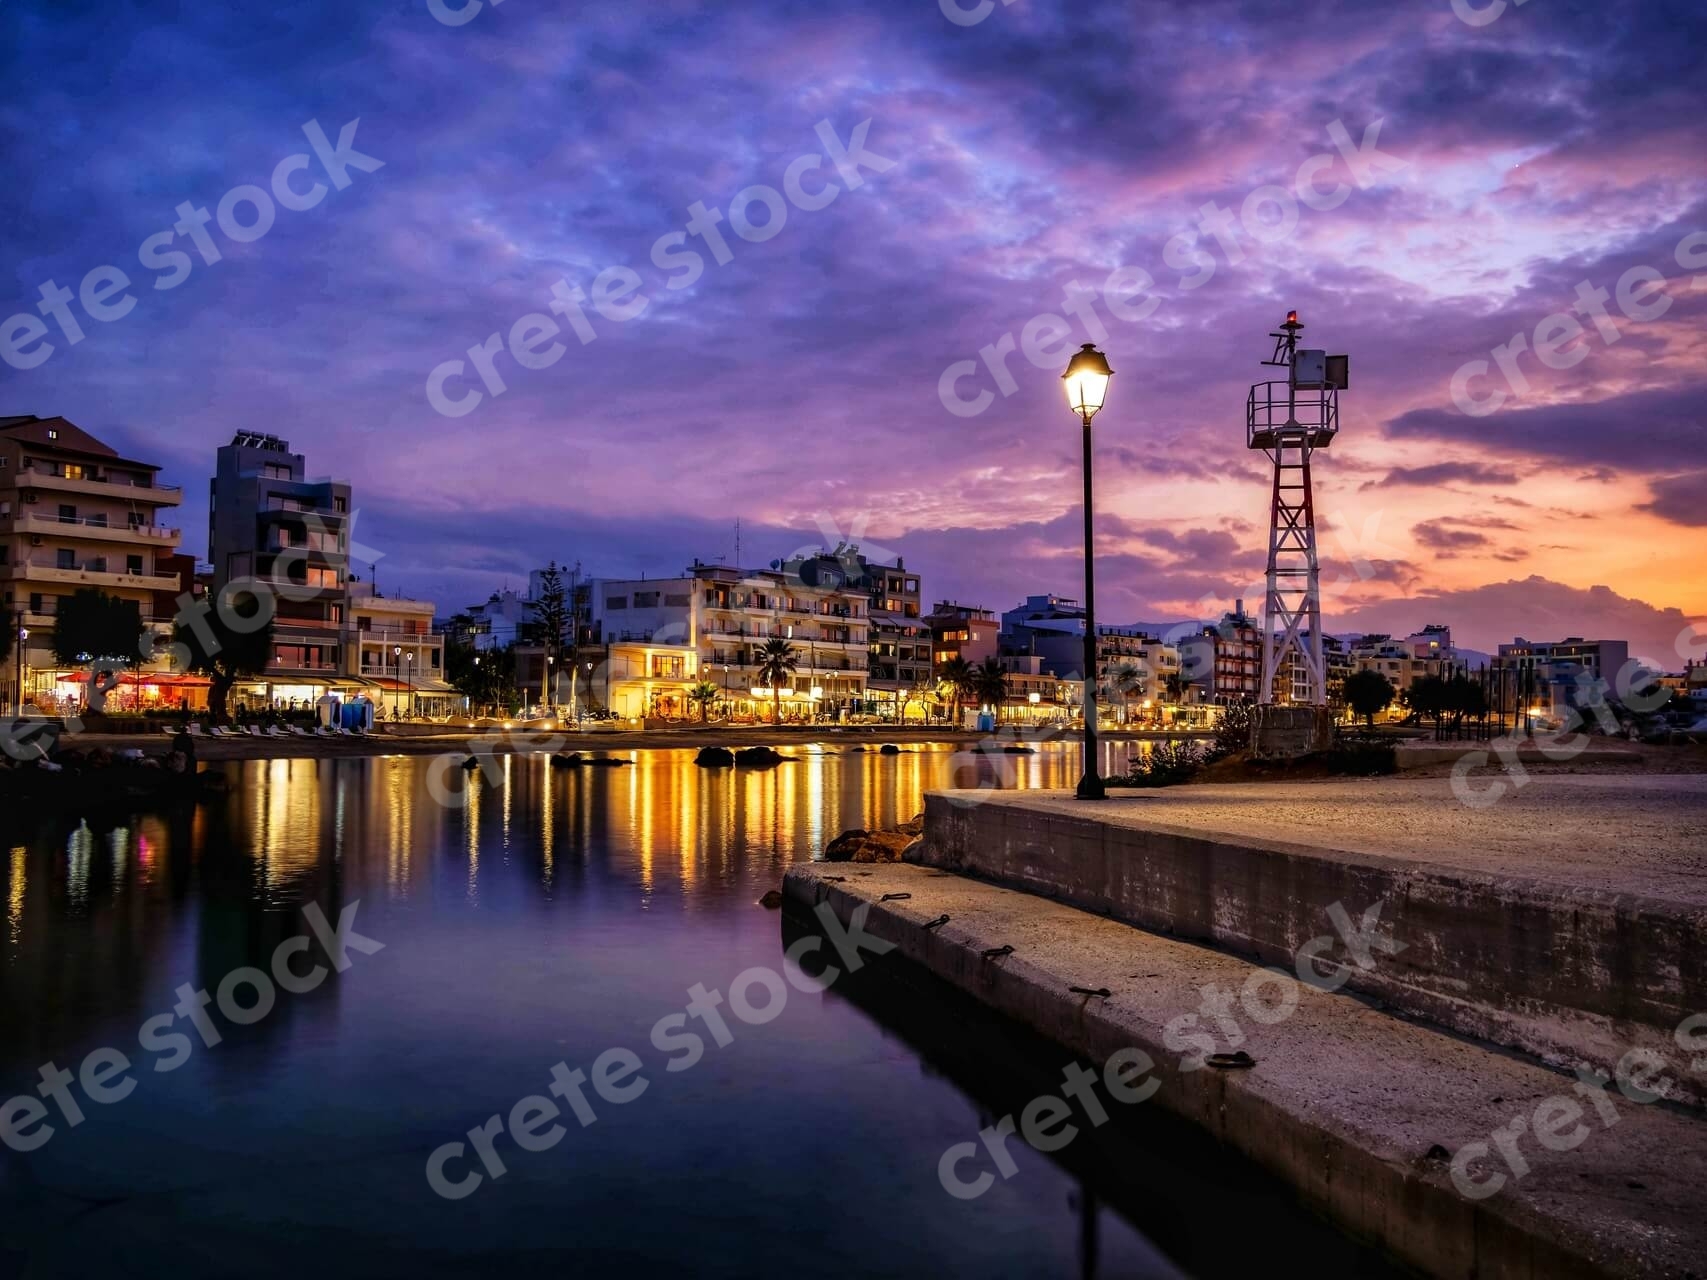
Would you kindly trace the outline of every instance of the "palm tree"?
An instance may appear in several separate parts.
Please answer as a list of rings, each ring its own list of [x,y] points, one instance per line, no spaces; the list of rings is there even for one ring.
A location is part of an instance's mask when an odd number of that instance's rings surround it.
[[[958,729],[961,719],[960,713],[962,697],[976,695],[976,679],[974,667],[965,659],[958,655],[943,662],[938,672],[939,678],[949,691],[953,708],[953,725]]]
[[[772,637],[756,652],[758,674],[761,681],[772,689],[773,697],[773,720],[780,726],[780,690],[797,669],[799,658],[797,650],[783,637]]]
[[[989,704],[994,706],[999,722],[1007,696],[1007,674],[996,657],[988,657],[973,670],[974,691],[981,704]]]
[[[1184,698],[1186,681],[1180,672],[1170,672],[1164,676],[1164,689],[1166,698],[1172,703],[1177,704]]]
[[[697,704],[702,724],[707,722],[709,707],[721,697],[721,690],[718,685],[709,681],[703,681],[694,685],[687,693],[690,701]]]
[[[1129,697],[1142,695],[1144,691],[1143,682],[1143,671],[1133,664],[1127,663],[1121,665],[1112,675],[1110,679],[1111,694],[1119,699],[1121,722],[1126,722]]]

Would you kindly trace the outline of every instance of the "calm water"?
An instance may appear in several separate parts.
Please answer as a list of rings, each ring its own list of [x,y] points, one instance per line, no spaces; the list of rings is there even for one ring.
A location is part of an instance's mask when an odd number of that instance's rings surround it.
[[[1232,1159],[1144,1107],[1050,1158],[1016,1144],[1019,1173],[974,1202],[949,1198],[935,1172],[943,1150],[1058,1082],[1066,1058],[906,969],[850,976],[821,997],[792,991],[780,1016],[760,1027],[731,1021],[734,1041],[674,1075],[647,1041],[656,1020],[685,1006],[694,983],[722,991],[749,966],[779,967],[789,922],[754,901],[842,828],[904,820],[949,776],[951,748],[917,748],[899,757],[824,754],[769,772],[698,771],[687,752],[648,752],[624,770],[550,771],[543,756],[506,759],[504,778],[459,810],[430,799],[425,758],[255,762],[228,766],[237,791],[193,812],[88,826],[0,817],[0,1102],[34,1088],[44,1061],[72,1067],[102,1045],[130,1055],[135,1092],[108,1107],[81,1100],[88,1118],[25,1156],[0,1147],[0,1275],[561,1275],[580,1262],[641,1275],[1242,1275],[1290,1258],[1358,1275],[1382,1272]],[[331,916],[357,902],[356,930],[386,944],[310,994],[288,995],[249,1028],[213,1016],[224,1040],[163,1075],[137,1044],[141,1025],[174,1006],[178,985],[213,988],[234,968],[266,965],[281,941],[306,932],[300,908],[315,901]],[[628,1106],[595,1101],[600,1119],[537,1155],[500,1140],[508,1174],[455,1203],[432,1194],[423,1173],[428,1153],[530,1094],[545,1094],[555,1062],[584,1069],[615,1045],[638,1052],[649,1088]],[[1014,785],[1070,786],[1078,771],[1070,748],[1012,760]]]

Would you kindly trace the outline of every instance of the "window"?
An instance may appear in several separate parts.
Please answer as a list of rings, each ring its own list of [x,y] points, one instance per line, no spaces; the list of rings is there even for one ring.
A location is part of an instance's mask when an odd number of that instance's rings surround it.
[[[62,548],[57,550],[56,557],[56,564],[59,569],[73,569],[77,567],[75,561],[75,552],[71,549]]]
[[[684,658],[679,655],[651,655],[651,673],[652,678],[673,679],[681,679],[684,674]]]
[[[46,433],[49,440],[57,440],[58,436],[57,429],[53,429],[49,428]]]
[[[127,573],[141,576],[144,572],[143,557],[138,554],[127,555]]]
[[[658,606],[660,596],[658,592],[637,592],[634,596],[634,608],[650,608]]]
[[[689,594],[666,594],[663,601],[667,607],[677,608],[689,606],[691,598]]]
[[[607,610],[625,610],[628,606],[628,600],[626,596],[611,596],[606,599],[606,606]]]
[[[58,518],[61,523],[73,523],[76,518],[76,510],[75,505],[69,504],[60,504],[58,507]]]

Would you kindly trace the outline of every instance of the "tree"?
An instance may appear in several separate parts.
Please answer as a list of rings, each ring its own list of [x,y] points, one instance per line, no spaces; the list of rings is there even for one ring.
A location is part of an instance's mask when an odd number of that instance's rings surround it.
[[[780,725],[780,690],[798,668],[799,656],[797,650],[783,637],[771,637],[756,653],[758,674],[761,682],[771,688],[773,695],[773,721]]]
[[[953,709],[953,727],[958,728],[961,723],[961,704],[964,697],[977,695],[975,668],[965,659],[958,655],[943,662],[938,673],[939,678],[949,691]]]
[[[1344,698],[1354,714],[1364,718],[1367,726],[1373,727],[1373,716],[1385,710],[1393,703],[1396,691],[1391,681],[1383,674],[1372,669],[1361,669],[1344,678]]]
[[[1143,671],[1132,663],[1124,663],[1111,674],[1109,685],[1110,701],[1119,700],[1122,722],[1126,720],[1127,705],[1130,698],[1136,696],[1141,697],[1144,691]]]
[[[495,706],[514,692],[514,648],[477,650],[471,645],[447,645],[445,657],[446,680],[468,698],[472,708],[479,712]]]
[[[1488,704],[1485,692],[1479,683],[1461,672],[1453,677],[1446,685],[1446,709],[1452,716],[1454,735],[1459,737],[1462,732],[1462,723],[1465,718],[1478,719],[1486,714]]]
[[[1163,679],[1163,685],[1165,696],[1169,701],[1177,705],[1184,698],[1186,682],[1181,672],[1168,672]]]
[[[911,701],[918,700],[921,704],[922,712],[927,723],[931,720],[931,703],[935,689],[935,683],[927,678],[918,680],[902,693],[900,701],[900,717],[898,723],[906,724],[906,710]]]
[[[211,608],[205,600],[197,606],[198,615],[187,621],[181,613],[174,627],[173,641],[185,670],[210,677],[209,711],[215,723],[226,719],[226,697],[237,680],[264,672],[273,650],[273,603],[270,596],[264,598],[253,590],[240,588],[234,583],[221,596],[227,603],[221,608]]]
[[[541,574],[538,598],[528,603],[533,615],[530,626],[535,641],[543,646],[541,701],[554,703],[554,691],[550,688],[553,659],[561,657],[564,637],[571,623],[569,599],[564,587],[560,570],[553,559]]]
[[[1408,691],[1408,704],[1411,710],[1419,716],[1433,719],[1437,738],[1441,737],[1442,722],[1451,708],[1452,693],[1446,680],[1433,674],[1423,676],[1413,681]]]
[[[136,602],[111,596],[95,588],[83,588],[58,602],[53,637],[55,659],[67,665],[89,665],[86,705],[91,713],[104,710],[104,686],[97,685],[97,676],[121,667],[137,666],[145,655],[141,651],[141,609]]]
[[[988,657],[973,670],[973,690],[981,705],[988,704],[994,707],[999,722],[1007,696],[1007,674],[996,657]]]
[[[694,685],[688,692],[688,699],[697,704],[702,724],[708,722],[709,707],[721,698],[722,692],[718,685],[709,681],[703,681]]]
[[[111,596],[95,588],[84,588],[59,601],[55,621],[53,644],[56,660],[67,665],[84,663],[94,659],[118,659],[128,666],[140,661],[139,642],[142,628],[140,610],[136,602]]]
[[[1226,705],[1216,727],[1212,745],[1206,755],[1206,760],[1213,761],[1246,752],[1250,749],[1255,706],[1249,697],[1241,696]]]

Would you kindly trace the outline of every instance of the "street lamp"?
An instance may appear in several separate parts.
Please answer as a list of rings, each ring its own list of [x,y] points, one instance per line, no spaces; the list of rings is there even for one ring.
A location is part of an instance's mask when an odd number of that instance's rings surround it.
[[[14,710],[16,715],[21,718],[23,714],[24,700],[23,680],[24,676],[24,655],[29,633],[27,627],[21,626],[23,612],[20,608],[18,615],[20,622],[17,633],[16,674],[15,692],[16,704]]]
[[[412,679],[412,664],[414,655],[412,651],[404,655],[404,660],[407,665],[405,678],[408,695],[406,705],[412,719],[414,713]]]
[[[1088,342],[1073,357],[1062,377],[1069,408],[1081,417],[1085,577],[1085,624],[1083,702],[1084,730],[1084,770],[1075,794],[1079,800],[1099,800],[1107,797],[1099,771],[1096,716],[1097,642],[1094,603],[1094,556],[1091,421],[1103,405],[1112,372],[1103,353]]]
[[[402,675],[402,651],[401,646],[394,646],[394,661],[395,679],[400,680]],[[394,719],[400,716],[400,702],[401,692],[394,689]]]

